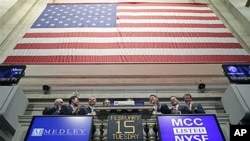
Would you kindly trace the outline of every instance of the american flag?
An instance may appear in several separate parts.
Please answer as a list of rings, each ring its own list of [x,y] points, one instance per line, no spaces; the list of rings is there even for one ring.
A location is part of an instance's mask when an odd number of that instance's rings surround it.
[[[6,64],[92,64],[123,63],[220,63],[235,63],[250,62],[250,56],[242,47],[238,41],[220,20],[208,5],[204,4],[172,3],[131,3],[81,4],[48,4],[45,9],[9,55],[4,62]]]

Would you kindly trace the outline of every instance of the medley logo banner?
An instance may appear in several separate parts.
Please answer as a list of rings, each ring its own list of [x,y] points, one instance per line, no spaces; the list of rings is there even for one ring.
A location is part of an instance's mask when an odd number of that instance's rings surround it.
[[[85,128],[73,129],[65,129],[61,128],[63,129],[53,128],[34,128],[32,131],[31,136],[48,136],[50,135],[55,136],[53,135],[62,136],[69,136],[84,135],[82,136],[86,135],[85,133],[86,129]]]
[[[80,117],[57,116],[36,116],[38,117],[34,117],[32,121],[25,139],[25,141],[53,141],[57,140],[64,141],[74,140],[81,141],[86,141],[90,139],[90,135],[92,134],[92,116]]]
[[[161,141],[225,141],[224,137],[221,131],[220,127],[218,123],[215,115],[162,115],[164,116],[159,116],[157,117],[158,123],[158,127]]]

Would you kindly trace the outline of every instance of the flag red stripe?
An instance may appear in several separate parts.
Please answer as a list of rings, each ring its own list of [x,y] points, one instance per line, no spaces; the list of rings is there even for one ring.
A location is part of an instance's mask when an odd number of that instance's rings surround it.
[[[134,2],[129,2],[127,3],[118,3],[118,6],[129,6],[133,5],[133,7],[137,7],[138,5],[138,7],[143,6],[170,6],[170,7],[172,6],[177,7],[175,6],[180,7],[204,7],[204,8],[208,7],[207,4],[197,3],[190,4],[184,3],[150,3]]]
[[[30,44],[26,43],[28,44],[17,44],[15,47],[15,49],[70,49],[74,48],[78,49],[104,49],[111,48],[109,49],[118,48],[191,48],[198,48],[196,49],[203,48],[242,48],[240,44],[238,43],[46,43],[40,44],[34,43]]]
[[[227,55],[219,55],[221,56],[215,55],[185,55],[177,56],[179,55],[169,56],[158,56],[160,55],[154,56],[129,56],[125,55],[127,56],[8,56],[6,60],[5,59],[5,63],[11,62],[13,64],[17,63],[20,64],[66,64],[70,63],[71,64],[75,64],[102,63],[114,63],[112,64],[119,63],[171,63],[205,63],[224,62],[224,63],[228,62],[232,63],[232,62],[238,63],[239,62],[250,62],[250,56],[238,55],[231,55],[233,56]],[[233,62],[232,60],[232,58],[234,58]]]
[[[209,17],[193,16],[129,16],[121,15],[116,17],[119,19],[174,19],[189,20],[187,19],[192,20],[219,20],[219,18],[217,17]]]
[[[117,27],[181,27],[179,28],[183,27],[198,28],[226,28],[225,25],[221,24],[187,24],[171,23],[121,23],[117,24]]]
[[[197,10],[181,9],[117,9],[117,12],[171,12],[186,13],[213,13],[213,11],[211,10]]]
[[[232,37],[234,36],[230,33],[212,33],[194,32],[196,33],[188,32],[68,32],[66,33],[29,33],[25,34],[24,38],[44,38],[44,37],[48,38],[67,37],[109,37],[219,37],[217,38],[226,37]]]
[[[170,6],[170,7],[172,6],[177,7],[175,6],[182,7],[206,7],[204,8],[208,7],[207,4],[201,3],[191,3],[193,4],[187,3],[160,3],[156,2],[156,3],[151,2],[153,3],[145,2],[119,2],[121,3],[116,3],[120,6],[129,6],[133,5],[133,7],[140,6]],[[73,5],[84,4],[82,3],[49,3],[46,5],[66,5],[64,4],[68,5],[69,4]],[[86,4],[108,4],[106,3],[83,3]]]

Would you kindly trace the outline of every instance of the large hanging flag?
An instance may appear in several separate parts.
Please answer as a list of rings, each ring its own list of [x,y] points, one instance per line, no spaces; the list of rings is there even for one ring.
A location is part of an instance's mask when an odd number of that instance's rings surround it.
[[[227,63],[237,63],[250,62],[250,56],[242,47],[238,41],[207,4],[194,4],[154,3],[131,3],[81,4],[77,4],[48,4],[45,9],[9,55],[4,62],[6,64],[87,64],[130,63]]]

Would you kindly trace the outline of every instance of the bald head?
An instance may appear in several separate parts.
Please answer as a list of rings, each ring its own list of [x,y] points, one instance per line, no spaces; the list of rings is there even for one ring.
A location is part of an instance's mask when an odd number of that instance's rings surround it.
[[[55,99],[54,104],[56,107],[61,107],[63,104],[63,99],[59,98],[57,99]]]

